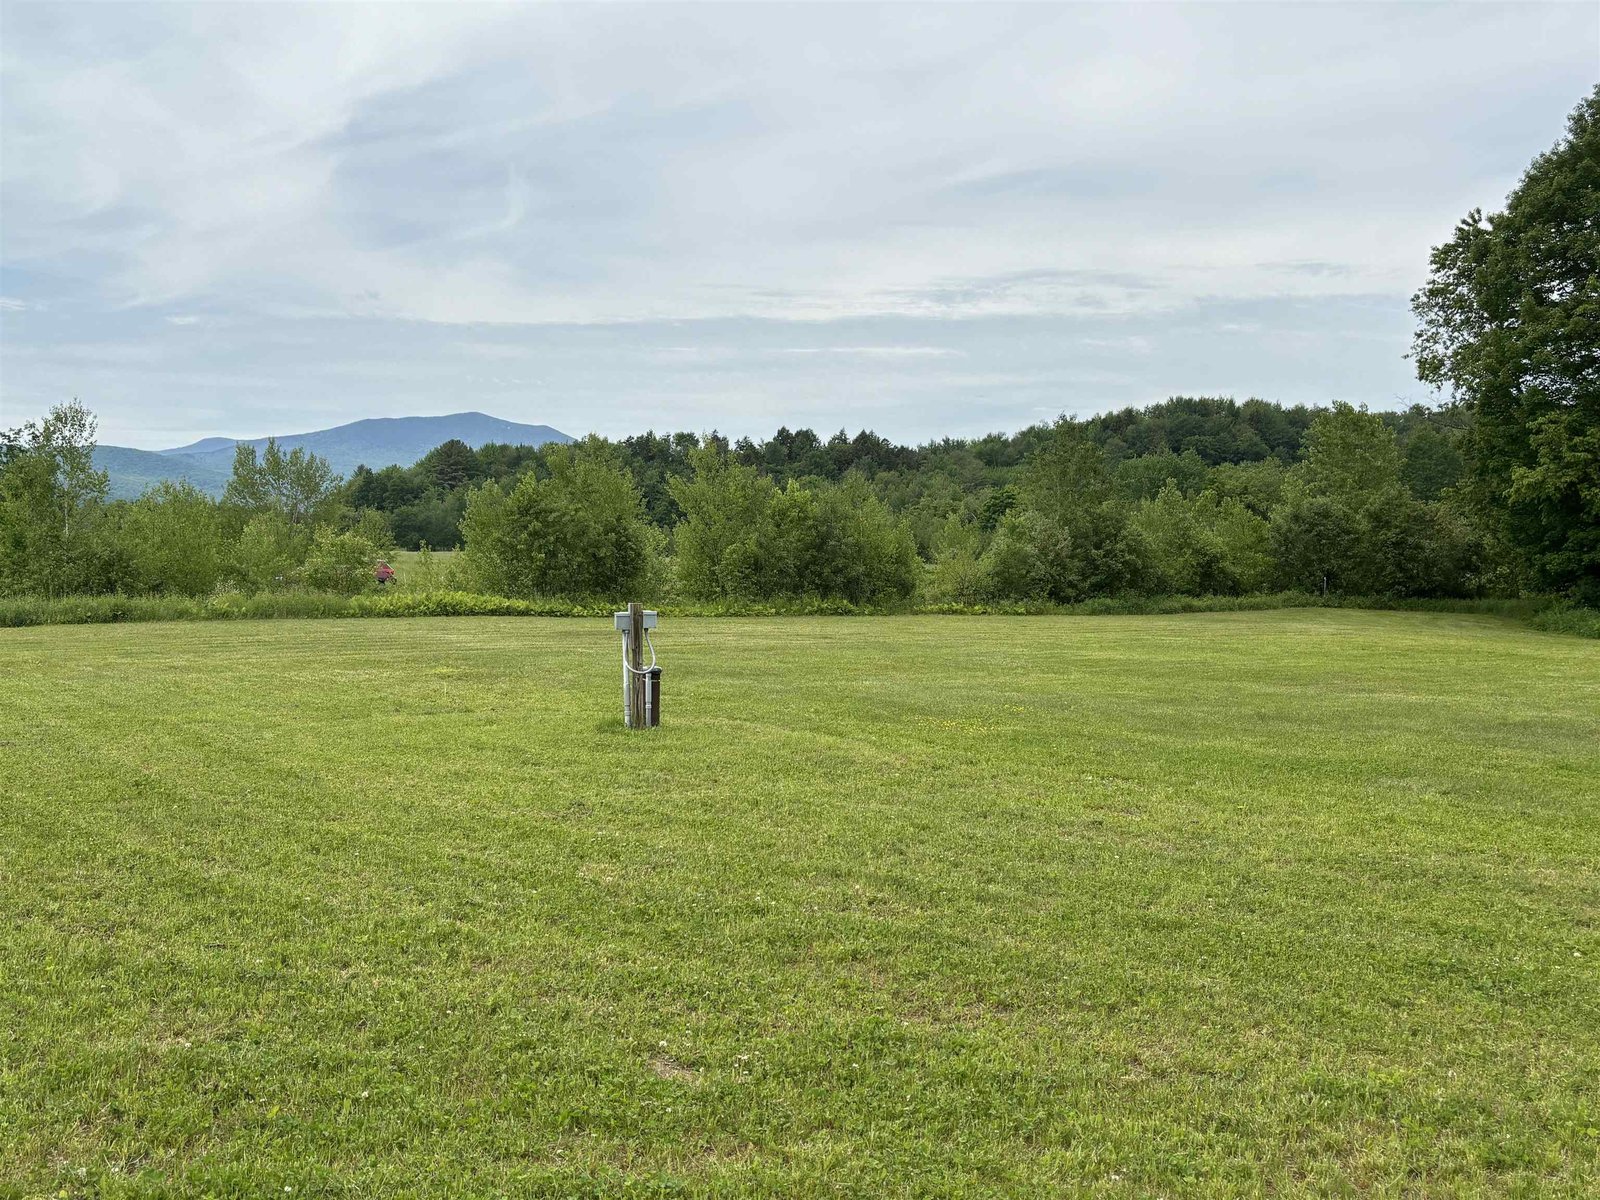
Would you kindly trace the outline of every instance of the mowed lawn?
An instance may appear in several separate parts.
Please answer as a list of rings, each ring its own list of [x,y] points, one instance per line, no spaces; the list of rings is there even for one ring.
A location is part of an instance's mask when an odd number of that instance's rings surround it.
[[[1165,617],[663,620],[664,727],[621,730],[618,640],[605,621],[506,619],[225,622],[0,630],[0,1195],[351,1196],[1596,1195],[1600,1173],[1600,645],[1482,617],[1302,610]]]

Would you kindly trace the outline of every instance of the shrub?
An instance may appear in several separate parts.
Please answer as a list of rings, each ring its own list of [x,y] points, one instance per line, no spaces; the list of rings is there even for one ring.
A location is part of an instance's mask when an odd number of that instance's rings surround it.
[[[1129,527],[1125,510],[1117,502],[1108,501],[1064,513],[1065,519],[1055,519],[1030,509],[1015,510],[1002,519],[994,540],[980,562],[987,577],[988,598],[1002,600],[1042,600],[1068,605],[1095,595],[1116,595],[1140,588],[1145,576],[1142,542]]]
[[[250,594],[280,589],[289,585],[294,569],[304,557],[304,540],[280,513],[268,510],[249,518],[228,554],[227,576],[242,590]]]
[[[369,508],[362,508],[347,516],[348,524],[346,532],[353,533],[371,544],[382,557],[392,553],[396,547],[391,521],[385,512]]]
[[[1221,499],[1210,490],[1193,498],[1183,496],[1171,482],[1153,498],[1136,507],[1130,524],[1142,540],[1148,564],[1147,588],[1158,594],[1216,595],[1256,591],[1265,586],[1273,568],[1268,523],[1235,498]]]
[[[804,555],[794,566],[793,589],[796,593],[846,601],[852,604],[869,604],[901,599],[913,594],[921,570],[913,536],[904,524],[896,520],[859,474],[850,474],[840,485],[826,485],[806,493],[810,501],[799,504],[798,485],[791,484],[784,497],[797,510],[788,535]],[[775,578],[773,592],[779,594],[781,579]]]
[[[673,497],[686,513],[676,538],[679,579],[686,595],[699,600],[742,600],[810,596],[857,605],[890,602],[913,594],[919,578],[919,561],[913,536],[905,522],[898,521],[860,475],[852,473],[839,484],[791,481],[784,489],[711,449],[696,454],[694,478],[672,481]]]
[[[980,605],[989,593],[988,577],[978,556],[970,548],[962,547],[944,553],[925,569],[921,592],[923,603],[933,606],[953,605],[958,607]]]
[[[1579,606],[1564,602],[1549,607],[1534,615],[1530,622],[1534,628],[1550,632],[1600,639],[1600,609]]]
[[[1279,587],[1324,593],[1341,591],[1355,584],[1359,575],[1357,552],[1361,534],[1360,515],[1344,504],[1328,496],[1310,496],[1302,493],[1275,509],[1270,522],[1270,534]]]
[[[139,592],[202,596],[215,589],[224,572],[224,546],[216,503],[188,483],[161,482],[125,509],[118,538],[130,587]]]
[[[690,454],[693,475],[669,480],[670,495],[685,514],[675,533],[678,576],[685,592],[692,597],[705,600],[758,595],[756,535],[776,492],[775,485],[751,468],[736,463],[709,446]]]
[[[509,491],[492,482],[472,493],[462,527],[465,543],[463,562],[470,581],[486,591],[514,597],[572,596],[622,598],[634,591],[649,574],[654,543],[647,532],[640,496],[631,478],[616,466],[596,444],[584,443],[567,453],[550,458],[551,476],[542,480],[529,472]]]
[[[315,532],[310,552],[298,573],[299,581],[308,589],[351,595],[375,589],[377,585],[375,570],[380,554],[379,548],[356,532],[339,533],[328,527],[321,527]]]

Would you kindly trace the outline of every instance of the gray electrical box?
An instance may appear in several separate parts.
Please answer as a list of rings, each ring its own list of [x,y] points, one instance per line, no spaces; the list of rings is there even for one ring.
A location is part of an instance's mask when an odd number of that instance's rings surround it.
[[[614,628],[624,633],[630,632],[630,615],[628,611],[619,611],[614,613]],[[643,610],[643,625],[645,630],[650,630],[658,627],[658,613],[654,610]]]

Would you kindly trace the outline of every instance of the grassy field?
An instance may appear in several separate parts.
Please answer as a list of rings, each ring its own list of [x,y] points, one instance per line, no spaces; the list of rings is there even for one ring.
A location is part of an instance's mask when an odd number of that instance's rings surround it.
[[[1296,610],[1168,617],[672,620],[661,629],[665,726],[651,733],[621,730],[616,638],[605,622],[488,619],[144,625],[0,630],[0,1196],[355,1196],[1596,1195],[1600,1175],[1600,646],[1486,617]]]
[[[398,550],[391,553],[386,559],[396,571],[397,582],[404,584],[414,576],[421,556],[419,551]],[[454,550],[430,551],[430,556],[436,571],[443,572],[448,569],[457,557],[459,552]]]

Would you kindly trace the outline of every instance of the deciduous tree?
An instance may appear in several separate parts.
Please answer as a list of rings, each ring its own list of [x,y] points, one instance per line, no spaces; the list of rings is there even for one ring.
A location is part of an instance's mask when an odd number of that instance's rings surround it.
[[[0,592],[32,592],[51,595],[94,589],[94,542],[91,525],[107,489],[107,476],[92,465],[97,421],[77,400],[54,407],[43,421],[0,432]]]
[[[240,444],[236,448],[232,474],[224,495],[225,503],[251,515],[271,510],[278,511],[290,525],[310,527],[331,522],[339,503],[335,490],[339,480],[325,459],[299,446],[284,454],[275,439],[269,439],[259,458],[254,445]]]
[[[1460,222],[1451,240],[1433,250],[1431,277],[1412,302],[1419,323],[1413,349],[1422,380],[1449,389],[1470,408],[1474,418],[1467,444],[1469,472],[1466,491],[1502,537],[1519,551],[1536,586],[1571,590],[1592,601],[1600,601],[1600,354],[1600,86],[1572,112],[1566,135],[1553,149],[1535,159],[1501,212],[1487,216],[1475,209]]]

